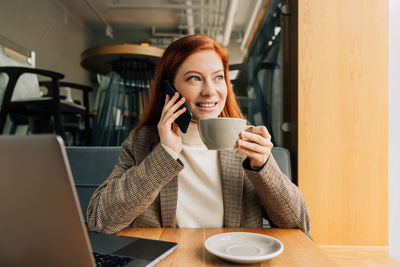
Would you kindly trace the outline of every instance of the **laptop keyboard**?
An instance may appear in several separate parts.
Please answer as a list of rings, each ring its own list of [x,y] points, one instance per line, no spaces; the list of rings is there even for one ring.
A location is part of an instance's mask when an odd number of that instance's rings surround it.
[[[112,255],[100,254],[95,252],[93,253],[95,261],[97,267],[114,267],[123,266],[132,261],[136,259],[132,257],[126,257],[122,256]]]

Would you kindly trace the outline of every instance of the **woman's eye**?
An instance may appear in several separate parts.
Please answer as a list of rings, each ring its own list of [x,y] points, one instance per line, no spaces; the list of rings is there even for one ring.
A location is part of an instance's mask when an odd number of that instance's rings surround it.
[[[187,79],[189,81],[200,81],[200,77],[196,76],[192,76]]]
[[[224,80],[224,76],[222,75],[218,75],[216,78],[217,81],[221,81]]]

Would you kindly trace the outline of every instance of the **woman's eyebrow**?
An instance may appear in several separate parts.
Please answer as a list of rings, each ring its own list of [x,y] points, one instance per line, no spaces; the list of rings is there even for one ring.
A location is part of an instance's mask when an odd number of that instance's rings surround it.
[[[213,74],[225,71],[222,69],[220,69],[215,71],[214,70]]]
[[[190,70],[184,73],[184,75],[186,75],[192,73],[202,74],[203,73],[198,71],[192,70]],[[220,73],[218,72],[223,72],[223,69],[220,69],[215,71],[211,74]]]

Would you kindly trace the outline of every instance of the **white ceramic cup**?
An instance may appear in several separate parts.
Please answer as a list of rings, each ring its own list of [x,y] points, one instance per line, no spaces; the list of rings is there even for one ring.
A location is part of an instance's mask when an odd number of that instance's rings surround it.
[[[246,125],[246,120],[238,118],[209,118],[205,119],[200,119],[198,122],[198,127],[200,136],[203,142],[209,150],[231,150],[235,149],[237,140],[238,140],[240,132],[252,127],[254,127],[250,125]]]

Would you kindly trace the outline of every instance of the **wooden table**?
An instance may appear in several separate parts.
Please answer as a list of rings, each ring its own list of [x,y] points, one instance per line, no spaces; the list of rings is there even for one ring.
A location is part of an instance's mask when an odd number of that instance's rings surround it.
[[[81,53],[81,66],[86,70],[101,74],[105,74],[109,73],[112,69],[114,62],[121,59],[145,59],[150,61],[156,64],[162,56],[164,49],[156,47],[148,46],[144,46],[132,44],[118,44],[114,45],[107,45],[90,48],[86,50]]]
[[[241,266],[238,264],[232,263],[222,260],[206,251],[204,247],[204,241],[209,237],[216,234],[228,232],[250,232],[268,235],[279,239],[284,245],[284,250],[281,255],[258,264],[246,265],[247,266],[316,266],[321,267],[332,266],[336,266],[333,260],[328,256],[312,241],[299,230],[295,229],[257,228],[258,229],[204,228],[131,228],[120,231],[119,235],[139,237],[177,242],[180,247],[157,265],[159,266]]]
[[[114,82],[109,82],[105,90],[98,90],[99,104],[98,102],[99,110],[95,110],[99,116],[93,117],[93,136],[91,142],[96,146],[119,146],[123,140],[122,138],[128,135],[133,126],[137,123],[148,101],[148,95],[151,82],[156,66],[158,62],[164,53],[164,49],[156,47],[131,44],[113,44],[89,48],[81,53],[81,66],[85,69],[92,72],[105,75],[110,73],[109,78]],[[118,114],[124,114],[124,117]]]

